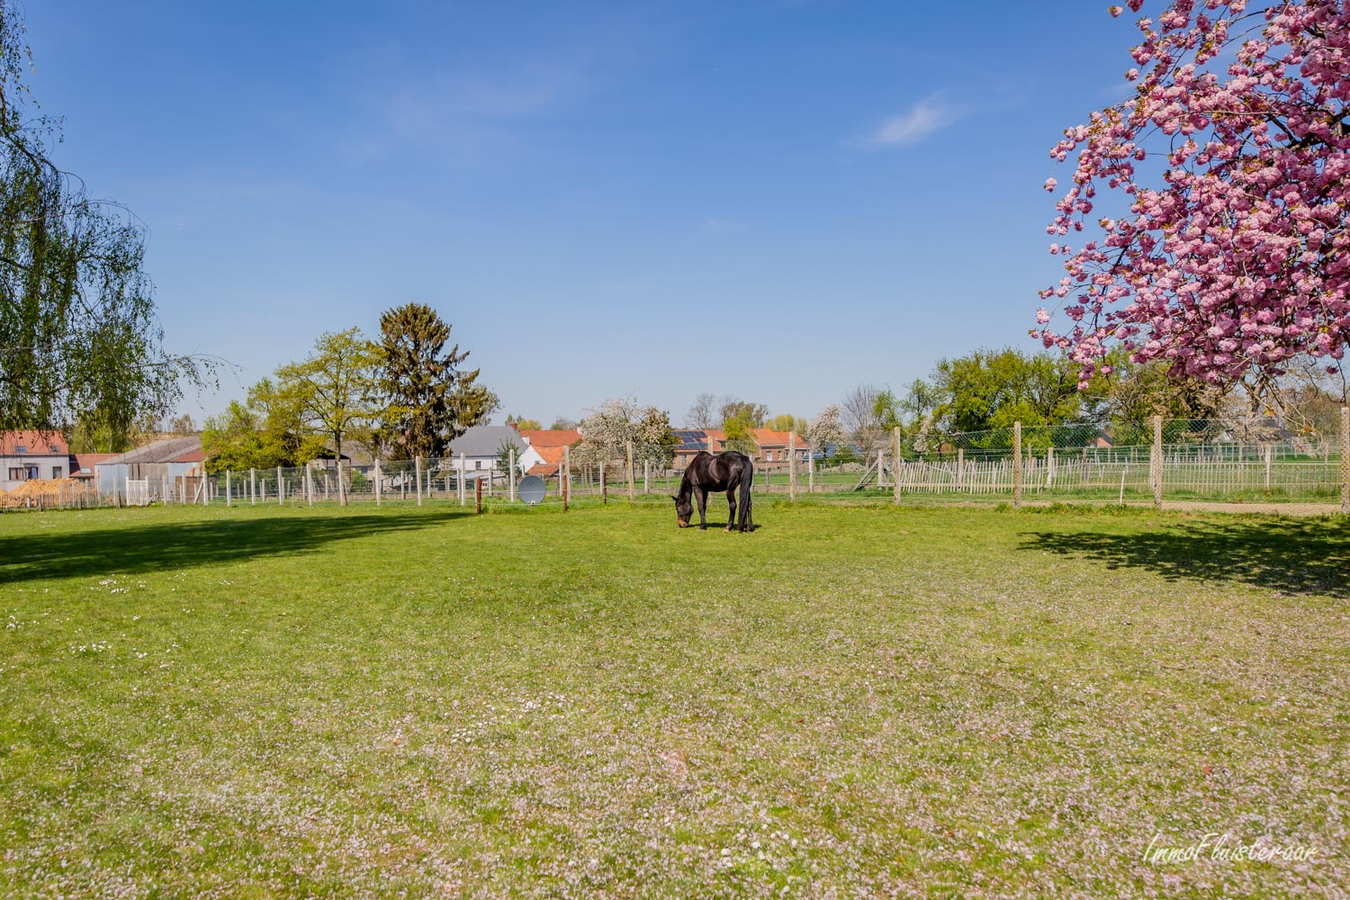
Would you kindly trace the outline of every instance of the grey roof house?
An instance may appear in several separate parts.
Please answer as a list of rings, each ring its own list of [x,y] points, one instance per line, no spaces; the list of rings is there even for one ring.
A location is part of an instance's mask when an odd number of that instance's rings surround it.
[[[544,460],[515,429],[509,426],[472,426],[463,435],[451,442],[449,450],[449,459],[442,465],[458,472],[462,453],[465,478],[471,479],[492,472],[502,473],[502,468],[496,463],[503,443],[515,447],[517,456],[517,464],[527,471],[534,465]]]

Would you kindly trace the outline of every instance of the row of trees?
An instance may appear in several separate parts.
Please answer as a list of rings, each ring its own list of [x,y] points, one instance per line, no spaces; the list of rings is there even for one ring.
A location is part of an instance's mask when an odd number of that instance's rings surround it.
[[[412,303],[388,310],[381,316],[379,339],[367,339],[358,328],[321,335],[307,358],[283,366],[251,387],[244,402],[235,401],[221,414],[206,420],[202,446],[210,456],[210,471],[300,465],[313,459],[333,459],[355,445],[374,455],[392,459],[444,456],[449,443],[473,425],[483,423],[499,404],[496,395],[478,382],[479,371],[462,368],[470,353],[448,345],[452,328],[429,306]]]
[[[1148,440],[1150,418],[1159,415],[1167,419],[1252,418],[1253,398],[1241,382],[1224,386],[1193,378],[1177,377],[1165,361],[1135,362],[1126,348],[1116,347],[1089,380],[1080,382],[1081,364],[1068,353],[1029,353],[1011,348],[978,350],[961,357],[939,360],[928,378],[916,380],[901,392],[860,384],[808,421],[787,413],[769,418],[767,406],[709,394],[699,394],[685,419],[689,428],[724,428],[730,439],[737,428],[747,437],[746,426],[795,431],[815,448],[834,447],[838,458],[868,461],[891,443],[894,428],[899,428],[904,452],[933,453],[954,439],[970,446],[983,446],[982,441],[1006,442],[1004,431],[1018,421],[1029,431],[1041,426],[1083,425],[1076,433],[1064,428],[1062,438],[1066,444],[1081,441],[1092,432],[1105,431],[1115,443]],[[1310,362],[1302,366],[1288,365],[1276,391],[1257,398],[1257,413],[1281,418],[1289,429],[1311,435],[1334,435],[1346,393],[1344,381]],[[1055,442],[1054,434],[1026,438],[1033,443]]]

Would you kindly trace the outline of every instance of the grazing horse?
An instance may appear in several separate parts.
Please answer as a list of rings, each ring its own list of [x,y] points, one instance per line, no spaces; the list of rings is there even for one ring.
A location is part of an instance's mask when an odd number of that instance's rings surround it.
[[[726,451],[716,456],[702,450],[691,460],[685,470],[678,495],[674,496],[678,525],[682,528],[690,525],[692,516],[691,494],[697,502],[701,529],[707,530],[706,509],[708,494],[712,491],[726,491],[729,505],[729,516],[726,531],[732,531],[738,525],[741,532],[751,531],[754,527],[751,514],[751,490],[753,483],[753,466],[749,457],[736,451]],[[739,490],[740,516],[737,522],[737,494]]]

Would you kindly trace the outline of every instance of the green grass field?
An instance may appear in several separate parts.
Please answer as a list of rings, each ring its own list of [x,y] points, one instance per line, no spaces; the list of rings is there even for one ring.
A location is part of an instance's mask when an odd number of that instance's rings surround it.
[[[670,508],[620,505],[468,515],[457,506],[102,510],[0,517],[0,896],[193,897],[531,895],[1045,896],[1334,894],[1350,883],[1350,527],[1339,521],[1077,510],[791,506],[757,500],[755,534],[676,529]],[[1190,846],[1209,832],[1316,851],[1308,861],[1148,861],[1147,848]]]

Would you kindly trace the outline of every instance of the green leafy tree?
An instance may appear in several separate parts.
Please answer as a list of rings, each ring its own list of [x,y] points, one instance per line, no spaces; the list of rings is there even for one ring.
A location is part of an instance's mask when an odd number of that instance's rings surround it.
[[[1065,356],[1048,354],[1027,354],[1011,348],[998,350],[979,350],[959,358],[940,361],[934,369],[932,391],[941,398],[934,412],[946,431],[971,432],[1008,428],[1019,421],[1025,426],[1055,425],[1081,418],[1104,387],[1100,382],[1083,391],[1078,390],[1079,366]]]
[[[443,456],[449,444],[471,426],[482,423],[499,404],[495,395],[477,382],[479,370],[465,371],[460,367],[470,354],[455,345],[446,351],[452,328],[428,305],[411,303],[388,310],[381,317],[381,366],[380,387],[388,402],[381,431],[394,456],[402,458]]]
[[[500,444],[495,459],[495,468],[501,472],[509,473],[512,467],[512,450],[514,446],[510,441],[504,440]],[[516,476],[524,476],[525,470],[522,455],[519,448],[515,447],[516,451],[515,462]]]
[[[763,428],[768,414],[768,409],[766,405],[753,403],[733,398],[725,398],[719,410],[719,418],[722,430],[727,430],[731,422],[737,423],[734,427],[739,428],[743,425],[750,429]]]
[[[542,430],[542,427],[538,420],[508,415],[506,419],[506,424],[515,426],[519,431],[532,430]]]
[[[240,471],[301,465],[325,453],[323,436],[305,434],[301,413],[291,396],[281,393],[270,379],[263,379],[250,388],[246,403],[233,401],[224,412],[205,420],[202,437],[203,448],[209,458],[206,466],[209,472]]]
[[[806,420],[790,414],[780,414],[767,420],[765,427],[778,432],[795,432],[800,436],[804,436],[809,428],[809,424]]]
[[[75,453],[121,453],[133,448],[159,432],[158,424],[152,417],[142,416],[134,419],[130,427],[119,426],[107,420],[99,408],[82,412],[71,427],[67,429],[66,438],[71,451]]]
[[[382,414],[383,408],[378,402],[378,383],[381,355],[379,348],[363,337],[358,327],[335,333],[325,333],[317,340],[314,352],[304,360],[277,369],[276,402],[292,411],[304,434],[320,435],[331,441],[332,452],[341,456],[345,440],[364,433]]]
[[[1115,444],[1143,444],[1152,441],[1151,417],[1161,416],[1165,419],[1201,420],[1219,416],[1223,405],[1223,393],[1219,388],[1197,379],[1172,375],[1169,361],[1138,363],[1130,362],[1124,350],[1116,350],[1108,358],[1112,370],[1107,380],[1107,390],[1101,402],[1100,418],[1111,425]]]
[[[195,421],[190,414],[183,414],[172,419],[169,424],[169,432],[177,436],[189,436],[197,433],[198,429]]]
[[[13,0],[0,1],[0,430],[24,428],[55,430],[70,427],[83,418],[113,446],[124,443],[142,414],[165,415],[180,397],[182,378],[200,383],[211,366],[165,352],[155,310],[152,284],[144,269],[144,232],[139,222],[115,204],[90,197],[81,181],[57,168],[49,152],[61,140],[57,120],[32,114],[28,86],[20,79],[30,64],[21,6]]]
[[[742,408],[734,411],[723,420],[722,427],[728,444],[745,444],[754,441],[753,430],[758,427],[751,410]]]

